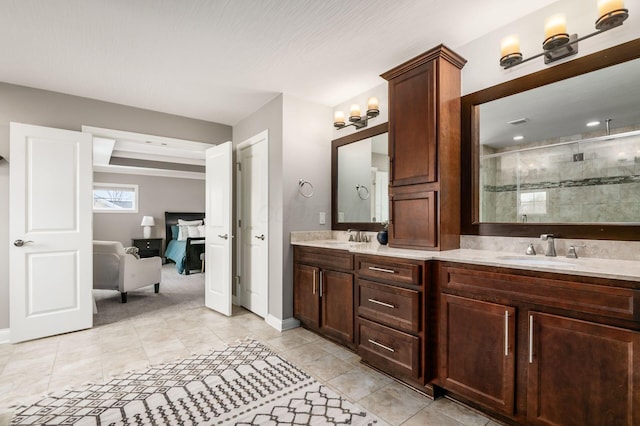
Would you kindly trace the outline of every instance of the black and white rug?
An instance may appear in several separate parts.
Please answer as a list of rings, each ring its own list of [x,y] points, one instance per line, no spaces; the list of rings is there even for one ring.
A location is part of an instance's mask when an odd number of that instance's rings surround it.
[[[256,341],[248,340],[222,350],[183,359],[111,380],[104,384],[87,386],[82,389],[62,392],[49,396],[30,406],[17,408],[10,425],[231,425],[363,425],[384,424],[384,422],[351,403]]]

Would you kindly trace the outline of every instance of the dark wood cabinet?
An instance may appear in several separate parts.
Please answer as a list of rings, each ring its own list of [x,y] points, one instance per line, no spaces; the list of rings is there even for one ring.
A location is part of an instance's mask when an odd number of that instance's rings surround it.
[[[162,246],[163,238],[143,238],[141,239],[132,239],[132,245],[139,249],[138,255],[142,258],[152,257],[157,256],[162,257]]]
[[[389,152],[391,164],[390,181],[390,196],[389,246],[396,247],[438,250],[459,248],[460,217],[460,72],[466,61],[446,47],[441,45],[388,71],[381,76],[389,82]]]
[[[636,283],[597,278],[577,277],[567,275],[450,263],[440,263],[439,268],[440,302],[438,375],[434,382],[456,397],[510,423],[540,425],[640,425],[640,293]]]
[[[321,320],[321,324],[320,329],[325,333],[333,336],[342,341],[350,343],[354,341],[354,333],[353,288],[354,277],[352,273],[348,273],[324,269],[319,271],[320,275],[320,295],[322,311],[320,316]]]
[[[309,327],[315,329],[319,329],[320,303],[318,288],[318,275],[319,271],[317,267],[301,264],[294,264],[294,316]]]
[[[515,378],[515,348],[516,316],[514,307],[443,294],[441,300],[440,343],[440,385],[494,410],[510,415],[514,414]]]
[[[548,425],[640,425],[640,333],[628,330],[537,312],[529,312],[530,349],[528,361],[527,418],[531,424]]]
[[[424,389],[427,378],[425,364],[425,348],[427,336],[425,329],[425,306],[426,264],[422,261],[377,256],[357,255],[355,259],[356,283],[356,340],[359,354],[363,361],[391,374],[412,385],[420,387],[427,393],[432,394],[432,388]]]
[[[350,347],[354,348],[354,290],[353,255],[344,251],[296,246],[294,250],[294,316],[300,321],[303,326],[320,333]]]

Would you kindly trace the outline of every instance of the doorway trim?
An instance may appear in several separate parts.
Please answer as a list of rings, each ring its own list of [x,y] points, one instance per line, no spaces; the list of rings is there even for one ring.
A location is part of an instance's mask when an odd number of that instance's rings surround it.
[[[267,206],[268,208],[270,204],[269,193],[269,133],[267,128],[253,136],[239,143],[236,147],[236,161],[235,165],[236,175],[236,220],[235,224],[236,234],[236,260],[235,264],[236,270],[236,274],[234,278],[235,288],[235,293],[238,306],[242,305],[242,296],[241,292],[243,280],[242,271],[243,273],[243,243],[246,236],[243,236],[241,224],[242,201],[243,197],[242,185],[241,158],[241,151],[246,148],[261,142],[266,143],[266,151],[267,151],[265,168],[267,176]],[[269,225],[270,211],[267,207],[267,218],[266,221],[267,226],[266,273],[266,310],[264,318],[266,322],[270,316],[269,311],[269,244],[270,238]]]

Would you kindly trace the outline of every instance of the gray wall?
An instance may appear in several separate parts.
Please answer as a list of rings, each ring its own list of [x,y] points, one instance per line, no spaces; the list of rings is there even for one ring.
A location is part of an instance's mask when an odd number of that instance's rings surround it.
[[[283,232],[282,236],[283,252],[283,292],[281,296],[283,305],[283,319],[293,318],[293,249],[290,243],[290,235],[291,231],[314,230],[331,230],[331,147],[333,115],[331,108],[293,97],[285,94],[283,108],[283,120],[284,124],[282,185],[283,195]],[[301,196],[298,191],[298,183],[301,178],[310,181],[314,187],[313,197],[308,198]],[[326,212],[326,225],[319,224],[319,212]]]
[[[157,135],[217,144],[231,139],[232,131],[230,126],[141,109],[53,92],[13,85],[0,82],[0,156],[9,157],[9,122],[13,121],[44,126],[80,131],[82,125],[85,125]],[[0,273],[0,329],[9,328],[9,263],[8,259],[9,205],[9,165],[3,160],[0,164],[0,224]]]
[[[100,240],[120,241],[125,247],[131,245],[131,238],[143,238],[141,224],[142,216],[154,216],[155,226],[151,228],[151,238],[164,238],[166,243],[164,212],[204,212],[205,206],[205,180],[199,180],[151,176],[131,175],[104,173],[94,173],[94,182],[132,184],[138,185],[139,205],[138,213],[93,213],[93,239]]]
[[[290,231],[303,230],[330,230],[330,193],[331,189],[330,162],[330,148],[332,115],[331,108],[319,105],[286,95],[281,95],[233,127],[233,140],[236,145],[266,129],[269,131],[269,198],[270,202],[269,235],[269,314],[277,319],[285,320],[293,317],[293,251],[289,243]],[[298,194],[298,181],[303,178],[313,183],[314,189],[314,196],[306,199]],[[319,212],[326,212],[327,224],[318,225]]]
[[[282,281],[283,277],[282,264],[282,199],[282,144],[283,132],[282,115],[283,95],[280,95],[251,115],[238,123],[233,128],[234,157],[236,145],[268,129],[269,156],[269,249],[269,288],[268,313],[282,320]],[[234,210],[234,219],[233,223],[237,223]],[[232,232],[236,234],[236,228]],[[236,204],[234,200],[234,208]]]
[[[502,38],[514,34],[519,35],[521,50],[525,59],[540,52],[543,39],[543,26],[546,18],[557,13],[565,14],[567,18],[567,31],[583,36],[595,31],[594,25],[598,13],[595,1],[575,0],[560,0],[522,18],[509,23],[465,45],[454,49],[468,61],[462,71],[462,95],[467,94],[553,66],[558,63],[569,61],[640,37],[640,17],[638,13],[640,9],[640,0],[626,0],[625,7],[631,11],[629,17],[622,26],[592,38],[579,42],[579,54],[546,66],[542,57],[531,61],[508,70],[504,70],[499,66],[500,44]]]

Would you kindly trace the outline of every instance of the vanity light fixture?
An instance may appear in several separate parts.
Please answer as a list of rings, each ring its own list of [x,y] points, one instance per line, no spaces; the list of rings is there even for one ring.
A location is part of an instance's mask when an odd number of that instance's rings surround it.
[[[334,115],[334,128],[341,129],[349,126],[353,126],[357,129],[365,128],[368,124],[368,120],[379,115],[379,100],[375,97],[370,97],[367,102],[367,108],[366,115],[361,116],[360,107],[358,104],[351,105],[350,109],[349,120],[350,124],[345,124],[345,115],[343,111],[336,111]]]
[[[503,68],[507,69],[539,57],[543,55],[546,64],[578,53],[578,42],[622,25],[629,15],[628,9],[624,8],[624,0],[597,0],[598,17],[595,23],[596,31],[585,36],[578,38],[577,34],[567,34],[566,16],[560,14],[549,17],[545,22],[545,38],[543,44],[543,52],[525,59],[520,51],[519,40],[516,35],[511,35],[503,39],[501,43],[501,55],[500,64]]]

